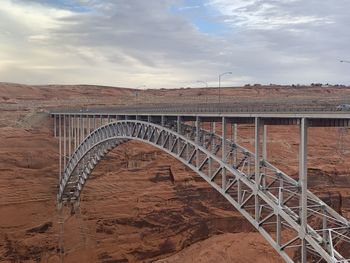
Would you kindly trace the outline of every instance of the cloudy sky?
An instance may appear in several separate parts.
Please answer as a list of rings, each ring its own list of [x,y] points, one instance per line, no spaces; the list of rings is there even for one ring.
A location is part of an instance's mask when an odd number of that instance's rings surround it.
[[[350,0],[132,0],[0,0],[0,81],[34,84],[96,84],[129,87],[137,87],[145,85],[149,88],[196,87],[204,85],[196,81],[205,81],[214,87],[218,82],[218,74],[232,70],[233,75],[225,75],[222,80],[223,84],[229,86],[250,83],[274,83],[287,84],[296,83],[307,84],[313,82],[350,84],[350,64],[340,63],[341,58],[350,60]]]

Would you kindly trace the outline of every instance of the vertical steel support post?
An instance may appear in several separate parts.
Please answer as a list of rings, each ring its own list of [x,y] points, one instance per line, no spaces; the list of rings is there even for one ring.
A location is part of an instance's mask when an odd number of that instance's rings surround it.
[[[78,133],[78,119],[76,115],[74,115],[74,124],[75,122],[74,127],[75,125],[74,130],[75,130],[74,135],[74,143],[75,149],[77,148],[78,144],[77,145]]]
[[[327,221],[327,211],[325,207],[323,209],[323,214],[326,216],[323,216],[323,223],[322,221],[323,227],[323,234],[322,232],[324,246],[328,252],[329,250],[328,238]]]
[[[71,143],[72,131],[71,128],[72,130],[71,120],[72,122],[71,115],[68,115],[68,155],[70,158],[71,154]]]
[[[211,140],[210,145],[211,152],[214,152],[215,144],[214,136],[212,136]],[[211,134],[215,135],[213,134],[215,134],[215,127],[214,129],[215,125],[215,122],[211,122],[210,125],[210,130]]]
[[[149,123],[153,123],[153,120],[151,115],[148,115],[148,121]],[[151,139],[153,130],[152,132],[152,129],[149,129],[149,134],[148,135],[150,141]]]
[[[180,135],[181,133],[181,116],[177,116],[177,131]]]
[[[263,124],[263,130],[262,147],[262,159],[264,163],[267,159],[267,125]],[[263,172],[263,178],[262,176],[261,181],[264,191],[266,188],[266,168],[264,165],[263,169],[262,174]]]
[[[90,122],[91,122],[89,113],[87,116],[86,114],[87,128],[87,136],[89,135],[91,131],[91,127]],[[88,156],[89,161],[91,158],[91,151],[89,151]]]
[[[234,143],[237,143],[237,139],[238,125],[236,122],[234,125],[233,135],[233,139]]]
[[[80,136],[81,138],[80,131],[80,127],[81,123],[80,122],[81,120],[80,115],[78,116],[76,116],[77,121],[76,119],[77,128],[76,126],[77,132],[77,146],[79,146],[80,142]]]
[[[172,145],[173,141],[172,138],[173,140],[173,138],[171,134],[168,134],[169,137],[168,140],[169,149],[171,149],[171,148],[173,144]],[[168,128],[172,129],[172,125],[171,120],[169,125],[170,127]]]
[[[226,143],[227,131],[226,127],[227,125],[227,121],[226,117],[222,117],[222,153],[222,161],[225,162],[226,160]],[[226,190],[226,171],[225,167],[222,167],[222,189],[225,190]]]
[[[66,115],[64,115],[63,118],[63,129],[64,135],[63,133],[64,139],[64,146],[63,150],[64,150],[63,156],[64,160],[63,164],[64,164],[63,168],[63,172],[66,166],[66,145],[67,139],[66,135],[67,135],[66,129],[67,131],[66,122]]]
[[[232,139],[235,146],[236,146],[237,142],[237,135],[238,129],[238,125],[236,122],[233,127],[233,136],[232,134],[233,138]],[[235,167],[237,164],[237,147],[235,147],[233,151],[233,163]]]
[[[162,115],[161,118],[161,126],[164,127],[165,125],[165,116]],[[165,140],[164,133],[165,132],[162,132],[161,137],[161,142],[163,146]]]
[[[214,153],[216,150],[217,145],[216,134],[216,122],[213,122],[213,132],[214,136],[212,142],[212,152]]]
[[[81,134],[83,134],[81,142],[82,141],[83,141],[86,136],[86,119],[84,115],[82,118],[82,127],[83,131],[82,129],[83,133]]]
[[[238,179],[237,182],[237,201],[240,206],[242,203],[242,184],[240,179]]]
[[[84,138],[85,133],[84,126],[84,118],[82,114],[81,117],[81,127],[80,125],[81,132],[80,143],[82,143]]]
[[[77,141],[77,146],[79,146],[80,136],[80,118],[77,114],[76,119],[76,124],[77,128],[76,126],[77,133],[76,131],[77,137],[76,136]]]
[[[177,116],[177,132],[180,136],[181,132],[181,116]],[[180,140],[178,136],[177,145],[177,153],[180,154],[181,147],[180,142]]]
[[[222,148],[222,160],[225,161],[226,159],[226,146],[227,130],[227,121],[226,117],[222,117],[222,143],[221,141],[222,145],[221,144]]]
[[[238,179],[237,182],[237,200],[238,204],[241,204],[242,202],[242,184],[240,179]],[[238,124],[236,123],[234,123],[232,127],[231,133],[232,139],[233,142],[235,146],[236,146],[237,142],[237,138]],[[237,162],[237,148],[235,147],[233,150],[232,155],[233,153],[233,164],[236,168]]]
[[[77,145],[79,146],[81,142],[82,132],[82,118],[80,114],[77,121],[78,125],[78,132],[77,141]]]
[[[260,188],[260,142],[261,138],[260,137],[261,119],[257,117],[255,117],[255,187],[256,185],[255,194],[255,219],[258,223],[260,219],[260,209],[258,192]]]
[[[212,176],[212,159],[210,156],[208,159],[208,175],[210,179]],[[213,137],[210,138],[211,142],[210,140],[210,145],[208,145],[208,150],[210,149],[212,152],[214,148],[213,139]],[[210,134],[213,134],[213,123],[211,120],[210,125]]]
[[[208,157],[208,175],[210,179],[212,176],[212,158],[210,157]]]
[[[61,121],[61,116],[59,113],[58,120],[58,129],[59,145],[59,181],[61,181],[62,171],[62,138]]]
[[[89,115],[87,115],[88,126],[87,130],[88,128],[87,134],[90,134],[91,132],[91,120]]]
[[[57,122],[56,117],[56,115],[54,115],[54,138],[58,137],[57,136],[57,130],[56,132],[57,127],[56,120]]]
[[[267,125],[264,124],[263,127],[263,146],[262,146],[263,148],[262,152],[263,160],[265,161],[267,158]]]
[[[278,213],[276,216],[276,242],[279,248],[282,244],[282,218]],[[282,208],[284,204],[284,195],[283,190],[284,188],[282,176],[283,175],[279,174],[280,179],[279,182],[279,186],[278,203],[279,207],[281,207]]]
[[[199,116],[196,116],[195,126],[196,128],[196,135],[195,139],[196,147],[196,166],[198,170],[199,167],[199,152],[200,134],[199,136],[200,130],[200,120]]]
[[[301,239],[302,243],[301,250],[301,263],[307,263],[307,246],[305,236],[307,232],[307,140],[308,132],[307,134],[308,126],[308,120],[302,117],[300,125],[300,136],[299,159],[299,184],[301,188],[301,195],[300,204],[301,208],[300,213],[300,218],[301,226],[299,235]]]
[[[71,123],[72,129],[72,139],[71,137],[72,143],[71,141],[72,147],[72,151],[71,156],[74,151],[75,151],[76,147],[74,147],[75,145],[74,146],[75,142],[74,140],[75,136],[75,115],[72,115]]]

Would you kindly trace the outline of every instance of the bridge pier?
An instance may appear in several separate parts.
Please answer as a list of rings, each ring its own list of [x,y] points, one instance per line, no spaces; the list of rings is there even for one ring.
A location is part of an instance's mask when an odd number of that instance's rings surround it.
[[[200,119],[197,115],[195,122],[196,131],[195,140],[196,145],[199,146],[200,144]],[[199,150],[197,146],[196,155],[196,166],[198,169],[199,165],[199,160],[200,156],[199,155]]]
[[[255,119],[255,186],[256,188],[254,192],[255,200],[255,219],[259,224],[260,218],[260,208],[258,192],[260,189],[260,183],[261,185],[260,176],[260,150],[261,138],[260,134],[262,123],[261,119],[257,117]]]
[[[72,151],[71,147],[72,148],[71,138],[72,136],[72,119],[70,115],[68,115],[68,127],[69,125],[68,130],[68,154],[70,158]]]
[[[278,213],[276,216],[276,243],[279,249],[282,245],[282,218]],[[281,177],[279,181],[278,198],[278,205],[280,209],[282,208],[284,203],[283,186],[283,181]]]
[[[238,125],[239,124],[236,123],[232,124],[231,129],[231,137],[232,135],[231,139],[233,144],[236,145],[237,143],[238,129]],[[233,165],[236,166],[237,164],[237,148],[236,146],[233,150],[232,155],[233,153]]]
[[[265,163],[267,160],[267,126],[264,122],[263,124],[263,128],[262,145],[262,159],[261,161],[263,165],[262,164],[261,171],[261,181],[262,189],[265,190],[266,188],[266,176],[267,170],[265,164]]]
[[[222,161],[225,162],[226,162],[226,148],[227,140],[226,142],[227,136],[227,121],[226,117],[222,117],[222,146],[221,144],[222,152]],[[224,166],[222,169],[222,189],[226,190],[226,182],[227,184],[226,175],[226,169]]]
[[[262,158],[264,161],[267,160],[267,125],[264,124],[263,127],[263,136],[262,151]]]
[[[63,168],[66,167],[66,115],[63,115]]]
[[[58,129],[59,145],[59,181],[61,181],[62,169],[62,144],[61,142],[62,138],[61,119],[61,115],[59,115],[58,118]]]
[[[300,216],[301,226],[299,235],[301,239],[302,244],[301,249],[301,263],[307,263],[307,243],[305,237],[308,231],[307,226],[307,217],[308,219],[307,210],[307,151],[308,121],[306,118],[302,118],[300,125],[300,137],[299,160],[299,184],[301,188],[300,208]]]
[[[232,137],[232,141],[235,143],[237,143],[238,129],[238,125],[239,124],[235,123],[233,125]]]

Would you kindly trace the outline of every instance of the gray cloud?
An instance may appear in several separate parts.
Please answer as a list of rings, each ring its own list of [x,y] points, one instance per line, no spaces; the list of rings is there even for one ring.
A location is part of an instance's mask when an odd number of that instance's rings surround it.
[[[218,23],[227,29],[221,35],[214,32],[199,32],[192,18],[185,14],[172,12],[172,7],[177,6],[182,11],[200,12],[205,7],[197,5],[189,9],[182,0],[152,0],[148,1],[132,0],[111,1],[79,0],[71,1],[69,5],[59,5],[56,0],[54,6],[51,1],[16,1],[4,0],[5,4],[0,7],[0,50],[0,80],[5,81],[36,83],[91,83],[134,87],[144,83],[149,87],[174,87],[196,85],[198,79],[209,81],[212,85],[216,85],[218,73],[225,71],[234,71],[234,76],[225,76],[225,84],[264,83],[272,83],[349,82],[349,66],[339,63],[338,59],[350,57],[349,50],[350,35],[347,27],[350,23],[350,18],[346,13],[350,5],[347,0],[338,0],[336,6],[332,0],[319,1],[279,0],[207,0],[205,8],[210,9],[208,20]]]
[[[342,82],[349,83],[349,68],[339,63],[340,58],[349,56],[349,47],[350,35],[347,27],[350,23],[350,18],[346,11],[350,6],[350,2],[343,0],[337,1],[337,5],[332,1],[316,1],[312,0],[304,1],[297,0],[289,1],[284,0],[280,1],[270,0],[260,1],[256,0],[244,1],[233,1],[220,0],[210,2],[221,12],[221,20],[229,25],[236,34],[231,36],[232,40],[245,45],[245,53],[247,60],[242,61],[244,70],[248,69],[253,79],[267,82],[294,83],[292,82],[307,83],[314,81],[338,83]],[[234,5],[240,2],[241,6]]]

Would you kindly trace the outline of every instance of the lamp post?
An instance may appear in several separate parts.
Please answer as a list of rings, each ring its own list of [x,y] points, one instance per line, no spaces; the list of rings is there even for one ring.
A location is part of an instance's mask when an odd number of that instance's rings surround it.
[[[346,63],[350,64],[350,61],[346,60],[340,60],[341,63]]]
[[[202,83],[206,85],[206,88],[208,88],[208,83],[205,81],[198,80],[197,83]]]
[[[135,101],[137,104],[138,98],[138,89],[145,87],[147,86],[145,85],[142,85],[138,86],[134,89],[136,89],[135,92]]]
[[[202,83],[206,85],[206,88],[208,88],[208,82],[199,80],[197,80],[197,83]],[[207,94],[206,93],[205,100],[206,105],[207,104],[208,98]]]
[[[219,106],[221,103],[221,77],[225,75],[232,74],[232,72],[225,72],[219,75]]]

